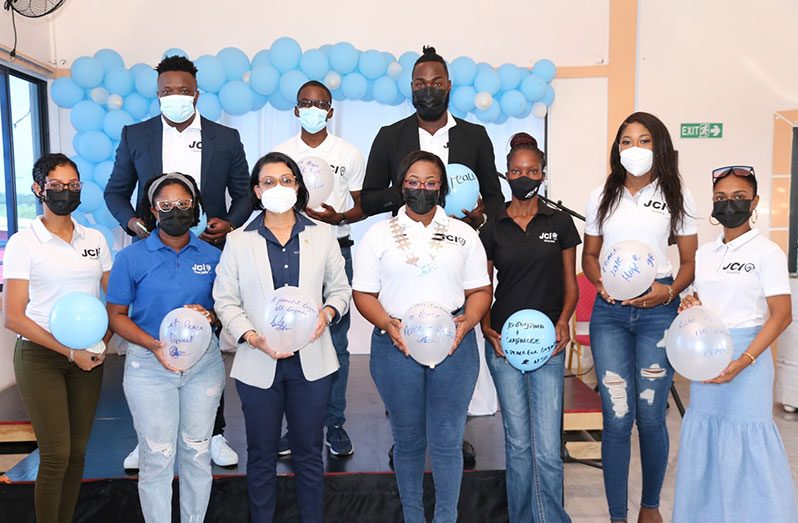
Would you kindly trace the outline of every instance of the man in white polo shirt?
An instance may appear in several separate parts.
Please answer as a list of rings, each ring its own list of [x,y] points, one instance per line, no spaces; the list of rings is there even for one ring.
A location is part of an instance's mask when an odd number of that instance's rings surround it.
[[[329,163],[335,176],[334,186],[331,194],[322,205],[322,209],[306,209],[307,215],[314,219],[333,225],[345,262],[345,269],[350,285],[352,281],[351,237],[349,224],[362,220],[364,216],[360,203],[360,194],[365,173],[365,164],[362,154],[355,146],[328,132],[326,123],[333,115],[332,94],[324,84],[310,80],[299,88],[294,115],[299,118],[302,129],[299,134],[277,146],[275,150],[286,154],[296,161],[311,156],[320,157]],[[331,325],[330,330],[340,367],[334,375],[326,420],[326,444],[333,456],[348,456],[354,452],[354,447],[343,426],[345,421],[346,393],[349,369],[348,333],[350,325],[350,316],[348,312],[339,321]],[[286,456],[291,453],[287,433],[280,441],[279,456]]]

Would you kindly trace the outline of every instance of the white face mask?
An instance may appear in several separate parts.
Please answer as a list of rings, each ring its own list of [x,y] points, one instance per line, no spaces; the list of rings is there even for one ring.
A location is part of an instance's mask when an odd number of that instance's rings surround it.
[[[194,113],[194,97],[186,95],[168,95],[160,98],[161,113],[170,121],[178,124],[187,121]]]
[[[267,210],[277,214],[281,214],[293,208],[297,200],[297,194],[294,189],[280,185],[278,185],[270,189],[263,191],[260,199],[263,207]]]
[[[649,172],[653,165],[653,152],[652,150],[634,146],[620,152],[620,161],[625,170],[634,176],[639,177]]]

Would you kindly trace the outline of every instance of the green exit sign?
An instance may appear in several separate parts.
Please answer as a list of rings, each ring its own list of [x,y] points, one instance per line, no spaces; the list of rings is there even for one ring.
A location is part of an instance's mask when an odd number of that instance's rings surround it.
[[[723,138],[723,123],[681,123],[681,138]]]

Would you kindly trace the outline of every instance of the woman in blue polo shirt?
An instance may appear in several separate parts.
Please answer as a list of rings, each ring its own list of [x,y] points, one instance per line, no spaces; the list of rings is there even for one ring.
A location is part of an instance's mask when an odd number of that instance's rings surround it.
[[[140,448],[139,494],[144,517],[147,522],[163,522],[172,520],[171,490],[176,455],[178,459],[181,522],[203,521],[209,500],[212,480],[209,446],[216,411],[224,384],[224,368],[215,335],[204,356],[188,370],[182,371],[171,366],[164,358],[164,343],[159,340],[159,327],[164,316],[174,309],[187,306],[203,313],[211,324],[217,323],[213,308],[212,289],[220,251],[195,236],[189,229],[199,222],[200,202],[199,191],[193,179],[180,173],[168,173],[152,179],[143,189],[148,211],[142,220],[147,228],[154,231],[147,239],[130,245],[118,254],[111,272],[107,299],[111,328],[130,343],[126,359],[123,386],[133,418]]]
[[[564,348],[570,340],[569,321],[579,297],[575,270],[576,247],[581,241],[571,217],[539,201],[537,195],[545,175],[545,157],[534,138],[526,133],[516,133],[510,141],[511,149],[507,157],[507,176],[513,199],[493,217],[488,219],[480,234],[488,258],[488,274],[493,276],[494,268],[498,271],[494,305],[481,321],[483,334],[490,343],[486,345],[486,360],[496,386],[504,422],[507,478],[506,482],[510,523],[534,521],[570,522],[562,504],[563,466],[560,454],[563,390]],[[556,326],[557,344],[553,355],[545,365],[533,372],[523,374],[508,363],[501,348],[501,328],[509,316],[522,309],[536,309],[547,315]]]

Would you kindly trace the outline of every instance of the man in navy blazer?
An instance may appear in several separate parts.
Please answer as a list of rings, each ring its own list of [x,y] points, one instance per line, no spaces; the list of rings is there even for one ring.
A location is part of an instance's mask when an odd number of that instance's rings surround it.
[[[191,61],[182,56],[169,56],[158,65],[158,93],[162,114],[140,123],[124,127],[116,156],[114,167],[104,193],[106,203],[110,211],[127,233],[142,238],[148,235],[139,219],[142,202],[141,197],[134,210],[130,199],[136,187],[142,188],[149,179],[167,171],[179,171],[194,177],[200,187],[204,210],[208,218],[208,227],[201,238],[221,248],[227,233],[244,223],[252,212],[249,194],[249,174],[244,151],[238,131],[201,117],[195,108],[199,94],[196,81],[196,69]],[[226,191],[232,200],[228,209],[226,198]]]

